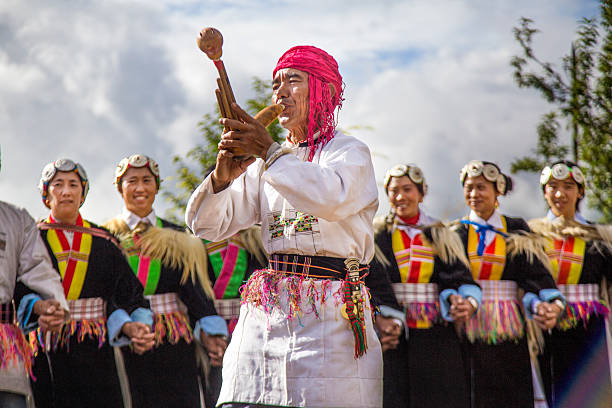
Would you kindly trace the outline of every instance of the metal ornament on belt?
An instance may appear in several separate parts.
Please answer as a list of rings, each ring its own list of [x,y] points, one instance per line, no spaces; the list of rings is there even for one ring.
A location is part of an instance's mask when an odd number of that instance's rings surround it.
[[[349,258],[345,260],[345,266],[347,270],[347,275],[346,280],[351,286],[351,295],[353,312],[358,319],[363,322],[364,320],[364,314],[363,299],[361,291],[361,285],[359,281],[359,260],[355,258]],[[345,302],[341,309],[341,314],[345,319],[350,320],[349,314],[347,310],[347,305]]]

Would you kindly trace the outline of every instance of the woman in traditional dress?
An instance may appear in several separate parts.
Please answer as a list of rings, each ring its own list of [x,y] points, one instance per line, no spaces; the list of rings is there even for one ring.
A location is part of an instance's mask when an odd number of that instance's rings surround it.
[[[546,256],[521,233],[530,231],[524,219],[502,215],[497,208],[499,196],[507,194],[512,188],[512,181],[494,163],[474,160],[465,165],[460,174],[465,200],[471,211],[467,217],[460,221],[457,231],[461,237],[467,252],[473,277],[482,288],[482,303],[478,311],[466,324],[466,332],[469,343],[466,350],[470,365],[472,407],[487,407],[499,406],[520,408],[533,407],[534,403],[530,358],[525,333],[525,321],[520,306],[520,299],[524,307],[525,314],[543,328],[553,327],[564,305],[562,298],[545,266]],[[525,293],[519,298],[519,289]]]
[[[86,173],[81,165],[68,159],[61,159],[50,163],[44,167],[39,185],[43,202],[50,210],[50,215],[38,225],[42,237],[55,268],[61,277],[65,295],[69,305],[71,321],[65,324],[57,336],[43,336],[38,332],[38,352],[34,366],[34,376],[37,380],[32,383],[37,407],[123,407],[122,392],[112,347],[131,344],[135,353],[143,353],[154,345],[150,326],[153,317],[142,295],[142,288],[132,273],[121,251],[107,231],[83,219],[78,211],[87,196],[89,185]]]
[[[529,222],[533,231],[544,238],[551,265],[551,273],[559,289],[567,299],[567,308],[558,325],[550,332],[545,334],[545,351],[540,360],[540,367],[544,381],[549,408],[567,406],[594,406],[589,400],[601,404],[606,394],[608,403],[612,403],[612,393],[609,360],[610,356],[606,341],[606,317],[610,314],[605,301],[601,300],[608,298],[608,288],[600,284],[612,281],[612,227],[587,223],[578,210],[580,201],[585,196],[585,178],[579,166],[572,162],[563,160],[544,167],[540,180],[546,202],[550,208],[546,217]],[[585,395],[583,391],[585,385],[593,391]]]
[[[460,344],[454,325],[443,320],[465,322],[478,308],[481,294],[471,275],[461,240],[455,232],[451,231],[423,212],[419,207],[427,191],[427,185],[420,169],[415,164],[395,166],[387,172],[384,183],[391,207],[391,212],[388,216],[375,220],[375,241],[384,256],[378,258],[391,282],[396,299],[403,310],[399,315],[387,305],[380,306],[382,317],[377,317],[377,327],[393,315],[405,324],[405,336],[400,337],[398,347],[384,351],[384,407],[469,407],[469,387]],[[383,300],[385,294],[380,294],[377,285],[371,288],[373,296]]]
[[[220,366],[226,344],[227,329],[225,321],[216,314],[213,294],[207,271],[207,254],[203,242],[192,235],[185,233],[184,229],[157,216],[152,207],[161,182],[158,164],[147,155],[135,154],[122,160],[116,168],[115,182],[124,202],[122,214],[104,224],[120,241],[127,254],[132,271],[144,289],[144,295],[150,302],[154,317],[155,349],[143,355],[135,355],[124,349],[126,364],[134,407],[189,408],[201,407],[203,385],[200,380],[194,339],[205,346],[212,366]]]

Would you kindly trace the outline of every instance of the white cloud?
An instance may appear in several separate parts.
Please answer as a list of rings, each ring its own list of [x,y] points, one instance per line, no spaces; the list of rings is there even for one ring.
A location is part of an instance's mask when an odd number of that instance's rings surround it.
[[[519,51],[511,33],[520,16],[532,17],[543,32],[536,37],[536,53],[554,61],[568,50],[579,17],[597,14],[595,1],[494,1],[341,1],[337,2],[257,1],[168,1],[56,2],[12,0],[0,4],[0,100],[0,125],[3,162],[0,184],[3,199],[23,205],[38,217],[46,213],[35,187],[44,163],[65,155],[83,163],[91,178],[92,190],[82,213],[94,221],[102,221],[119,211],[121,202],[112,184],[113,168],[122,157],[139,151],[157,158],[165,178],[175,172],[170,160],[174,154],[183,154],[199,139],[197,123],[202,114],[214,108],[214,65],[195,47],[195,38],[202,26],[214,25],[225,35],[224,58],[238,100],[251,97],[250,83],[252,76],[269,77],[279,55],[293,44],[313,44],[324,48],[337,58],[347,86],[345,107],[340,116],[340,126],[367,125],[374,130],[354,130],[354,134],[367,142],[375,153],[374,159],[378,178],[395,162],[417,162],[423,169],[431,187],[424,208],[441,217],[455,217],[465,212],[457,179],[458,169],[471,158],[491,159],[507,170],[511,160],[535,146],[535,124],[548,107],[533,91],[519,90],[513,82],[508,59]],[[502,210],[530,218],[543,212],[536,178],[522,175],[516,178],[516,192],[502,202]],[[156,206],[163,212],[167,205],[160,199]]]

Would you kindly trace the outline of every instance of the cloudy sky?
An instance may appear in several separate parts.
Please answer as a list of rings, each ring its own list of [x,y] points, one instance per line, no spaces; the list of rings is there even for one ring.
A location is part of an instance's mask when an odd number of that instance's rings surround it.
[[[509,59],[520,51],[511,34],[521,16],[531,17],[542,32],[536,38],[536,54],[558,64],[573,38],[577,20],[599,14],[596,0],[526,0],[312,1],[246,0],[224,1],[67,1],[1,0],[0,5],[0,143],[2,151],[1,199],[24,206],[36,217],[47,215],[36,186],[44,164],[64,156],[82,162],[90,177],[91,189],[81,214],[98,223],[121,211],[121,200],[112,183],[114,167],[122,157],[141,151],[159,160],[163,178],[175,174],[172,155],[183,154],[199,140],[197,123],[201,115],[214,109],[215,68],[194,43],[201,28],[213,25],[224,34],[223,57],[239,103],[252,96],[250,85],[253,75],[268,79],[279,56],[292,45],[307,44],[319,46],[336,57],[346,84],[346,101],[338,124],[359,138],[371,147],[378,180],[382,180],[385,170],[396,163],[416,162],[422,169],[431,188],[423,207],[431,214],[448,220],[466,213],[458,180],[459,169],[468,161],[475,158],[498,162],[506,172],[512,160],[536,147],[535,125],[549,108],[534,90],[519,89],[513,82]],[[532,218],[545,212],[536,175],[515,175],[515,192],[501,200],[501,209],[508,214]],[[162,215],[169,206],[160,196],[155,206]],[[387,211],[388,203],[381,190],[381,212]]]

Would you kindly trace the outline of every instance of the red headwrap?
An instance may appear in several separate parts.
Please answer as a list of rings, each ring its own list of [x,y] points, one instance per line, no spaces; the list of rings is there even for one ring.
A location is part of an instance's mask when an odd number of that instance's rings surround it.
[[[333,138],[336,125],[335,108],[342,108],[343,94],[343,84],[336,60],[326,52],[314,46],[296,46],[285,52],[280,58],[273,72],[273,78],[279,69],[292,68],[309,73],[309,108],[307,140],[309,147],[309,162],[313,159],[315,151],[314,133],[317,128],[321,132],[315,144],[324,145]],[[327,83],[334,84],[335,90],[333,98]]]

